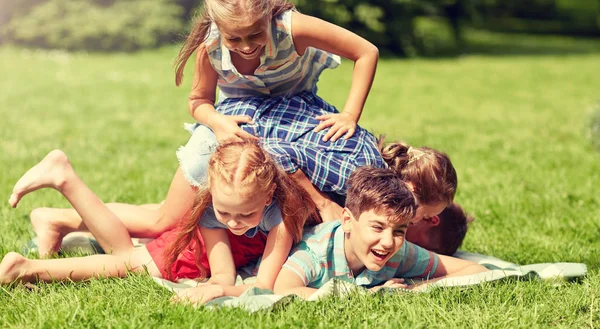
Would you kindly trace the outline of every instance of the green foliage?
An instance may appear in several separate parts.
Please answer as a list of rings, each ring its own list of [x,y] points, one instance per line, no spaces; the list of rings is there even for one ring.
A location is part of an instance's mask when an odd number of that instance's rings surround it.
[[[575,1],[567,0],[487,0],[474,2],[472,12],[479,27],[499,30],[521,32],[552,33],[567,34],[600,35],[600,2],[596,0],[579,0]]]
[[[180,17],[183,11],[181,7],[166,0],[147,1],[143,0],[121,1],[51,0],[33,7],[28,13],[13,18],[2,30],[4,37],[14,42],[33,46],[58,49],[108,51],[113,50],[128,51],[144,48],[154,47],[174,39],[174,35],[181,33],[185,26]]]

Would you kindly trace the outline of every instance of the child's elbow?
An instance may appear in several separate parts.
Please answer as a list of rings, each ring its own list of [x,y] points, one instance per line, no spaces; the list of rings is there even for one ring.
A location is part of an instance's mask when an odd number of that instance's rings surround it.
[[[366,54],[370,57],[377,59],[379,58],[379,51],[378,47],[373,44],[370,43],[368,49],[367,47]]]

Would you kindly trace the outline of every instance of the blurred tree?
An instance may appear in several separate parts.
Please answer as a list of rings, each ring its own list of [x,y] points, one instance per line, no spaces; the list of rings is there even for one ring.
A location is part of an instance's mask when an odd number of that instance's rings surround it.
[[[131,0],[127,1],[105,0],[50,0],[34,6],[18,15],[13,16],[7,24],[0,29],[0,33],[3,37],[16,43],[39,47],[74,50],[112,51],[116,50],[125,51],[154,47],[167,42],[173,42],[176,34],[180,34],[185,28],[184,22],[181,18],[183,12],[182,7],[167,0]]]
[[[435,55],[435,34],[445,32],[434,29],[424,32],[417,29],[417,20],[423,17],[445,18],[458,50],[464,46],[463,24],[472,24],[480,28],[530,32],[573,33],[600,35],[600,0],[370,0],[292,0],[301,12],[321,18],[351,30],[376,44],[382,52],[405,56]],[[0,42],[8,40],[16,43],[43,47],[110,51],[115,50],[132,50],[156,46],[169,42],[176,42],[175,35],[181,35],[189,26],[191,18],[202,5],[201,0],[0,0]]]

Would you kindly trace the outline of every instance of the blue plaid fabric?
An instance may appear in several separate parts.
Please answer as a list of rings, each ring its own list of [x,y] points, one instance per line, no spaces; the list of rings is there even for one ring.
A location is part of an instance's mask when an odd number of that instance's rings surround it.
[[[322,140],[328,129],[316,133],[312,130],[320,123],[315,118],[320,114],[338,113],[337,109],[313,93],[306,91],[291,97],[262,97],[230,98],[223,101],[215,107],[218,112],[228,115],[249,115],[253,120],[255,124],[244,124],[240,127],[247,132],[260,138],[263,147],[280,167],[290,174],[301,169],[316,187],[323,192],[334,192],[340,194],[346,194],[346,182],[353,170],[361,166],[385,167],[385,164],[378,150],[375,136],[359,126],[353,136],[349,140],[340,139],[334,142],[323,142]]]

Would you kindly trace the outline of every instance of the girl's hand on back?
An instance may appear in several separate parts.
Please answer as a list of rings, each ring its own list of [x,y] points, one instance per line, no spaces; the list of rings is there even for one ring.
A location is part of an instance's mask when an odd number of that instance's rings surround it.
[[[213,119],[210,126],[216,136],[217,140],[221,143],[225,141],[240,141],[243,139],[258,140],[258,138],[248,133],[239,127],[239,124],[245,123],[252,124],[254,123],[250,117],[245,115],[229,115],[217,114]]]
[[[325,135],[323,138],[324,143],[330,139],[333,143],[344,135],[344,139],[350,138],[355,132],[357,123],[353,116],[347,113],[343,112],[342,113],[330,114],[326,114],[317,116],[316,119],[321,121],[318,126],[314,130],[314,132],[318,132],[325,129],[329,127],[329,131]]]

